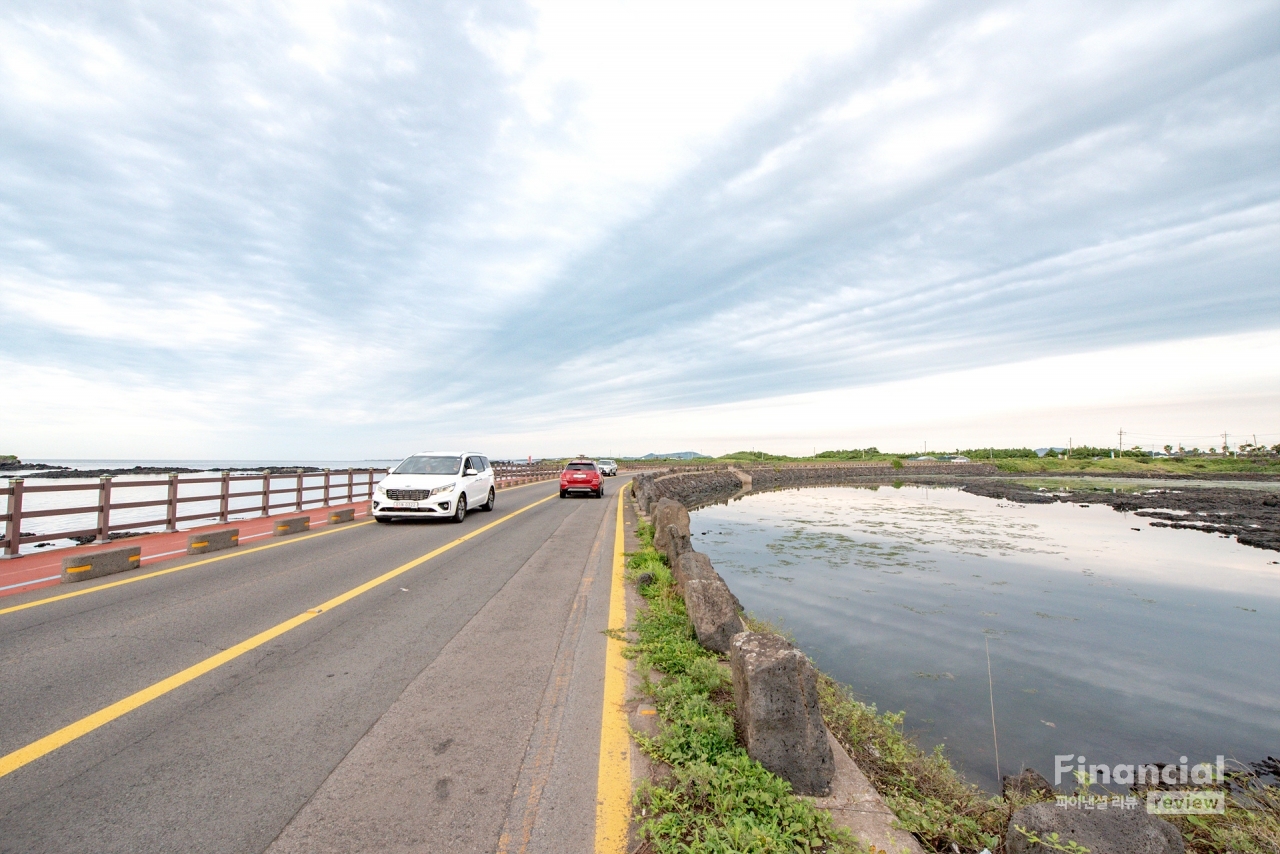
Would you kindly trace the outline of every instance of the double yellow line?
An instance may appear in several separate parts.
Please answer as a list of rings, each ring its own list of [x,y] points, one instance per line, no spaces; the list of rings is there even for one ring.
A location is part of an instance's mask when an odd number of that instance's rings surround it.
[[[0,758],[0,778],[28,764],[207,673],[251,651],[326,612],[331,610],[557,496],[553,494],[523,507],[327,601],[102,709]],[[228,555],[93,588],[95,590],[157,576],[232,556]],[[92,591],[79,591],[3,610],[0,614],[67,598]],[[242,555],[284,544],[276,543],[237,553]],[[333,531],[324,531],[310,536],[320,536]]]

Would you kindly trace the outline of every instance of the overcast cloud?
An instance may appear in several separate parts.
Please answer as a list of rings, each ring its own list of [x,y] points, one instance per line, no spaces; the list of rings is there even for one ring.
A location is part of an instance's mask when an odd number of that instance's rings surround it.
[[[916,447],[927,428],[939,444],[1056,443],[1109,440],[1117,426],[1171,441],[1222,430],[1280,434],[1280,3],[551,4],[493,3],[9,4],[0,21],[0,452],[36,457],[362,458],[463,442],[502,455],[735,449],[752,437],[776,450],[808,451],[812,445]],[[973,393],[937,409],[917,405],[959,382]]]

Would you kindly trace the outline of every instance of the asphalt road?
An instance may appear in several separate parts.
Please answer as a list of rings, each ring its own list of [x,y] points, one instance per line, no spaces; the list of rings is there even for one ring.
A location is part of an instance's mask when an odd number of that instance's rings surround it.
[[[358,524],[263,551],[239,553],[214,563],[0,615],[0,757],[11,753],[424,555],[529,504],[529,509],[298,625],[0,777],[0,852],[322,852],[327,851],[554,852],[592,851],[607,617],[616,505],[613,500],[557,499],[552,482],[501,492],[495,513],[473,513],[461,526],[432,520],[394,525]],[[64,592],[53,587],[3,599],[5,608]],[[607,499],[626,481],[609,479]],[[123,574],[83,585],[102,586]]]

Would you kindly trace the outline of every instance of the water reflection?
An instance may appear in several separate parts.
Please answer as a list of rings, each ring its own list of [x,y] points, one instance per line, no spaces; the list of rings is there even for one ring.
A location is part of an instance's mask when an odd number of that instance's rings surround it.
[[[907,726],[925,747],[944,743],[953,762],[970,780],[993,792],[998,788],[991,725],[984,640],[989,640],[1002,772],[1033,766],[1052,779],[1055,754],[1073,754],[1109,764],[1210,759],[1219,754],[1247,761],[1275,754],[1280,745],[1280,572],[1276,555],[1201,532],[1151,528],[1145,521],[1101,506],[1009,504],[951,489],[902,488],[819,488],[760,494],[692,514],[696,547],[708,553],[747,609],[786,626],[821,668],[885,710],[907,710]]]

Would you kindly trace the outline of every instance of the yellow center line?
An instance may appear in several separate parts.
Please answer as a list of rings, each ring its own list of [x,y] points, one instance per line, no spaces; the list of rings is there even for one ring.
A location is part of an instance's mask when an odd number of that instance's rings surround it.
[[[551,495],[529,504],[323,603],[264,631],[248,639],[102,709],[0,758],[0,778],[49,753],[223,665],[312,619],[436,557],[557,496]]]
[[[624,642],[613,637],[611,632],[607,638],[596,804],[595,854],[625,854],[628,839],[631,794],[630,735],[625,708],[626,694],[626,662],[623,655]],[[619,489],[608,622],[609,629],[620,632],[626,629],[624,531],[623,500],[625,487]]]

